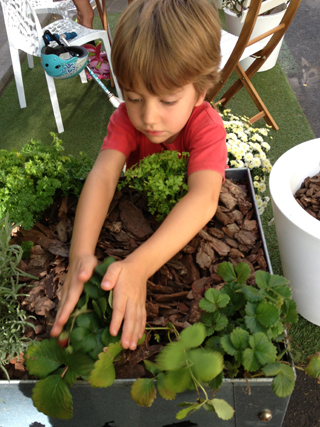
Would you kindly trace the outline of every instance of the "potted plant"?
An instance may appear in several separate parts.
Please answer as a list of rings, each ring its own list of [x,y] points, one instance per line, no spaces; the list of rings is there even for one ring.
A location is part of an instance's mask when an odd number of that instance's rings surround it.
[[[295,146],[286,152],[278,159],[270,176],[270,190],[275,224],[283,271],[292,284],[293,295],[296,301],[299,314],[309,321],[320,326],[320,316],[318,303],[319,291],[319,283],[318,278],[320,273],[318,259],[320,252],[320,222],[295,201],[294,195],[306,178],[311,177],[319,173],[320,142],[318,138]]]
[[[281,21],[286,11],[289,1],[285,0],[263,0],[260,13],[258,17],[250,39],[254,38],[277,26]],[[227,30],[232,34],[239,36],[246,18],[249,5],[250,5],[250,0],[223,0],[223,7],[226,23]],[[282,39],[267,60],[259,70],[259,72],[266,71],[274,67],[278,57],[282,43]],[[240,63],[245,71],[250,66],[254,59],[248,58],[240,62]],[[268,41],[270,37],[264,40]]]

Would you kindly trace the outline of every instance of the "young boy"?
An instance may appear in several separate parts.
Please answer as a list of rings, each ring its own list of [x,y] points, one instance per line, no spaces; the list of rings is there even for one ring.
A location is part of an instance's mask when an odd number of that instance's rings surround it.
[[[125,259],[112,264],[103,279],[101,287],[106,290],[114,289],[113,310],[110,333],[116,336],[123,322],[121,345],[134,351],[146,325],[146,283],[148,279],[190,241],[205,224],[215,215],[227,157],[224,126],[219,114],[204,100],[207,89],[217,82],[220,57],[220,28],[216,10],[208,0],[134,0],[126,9],[119,19],[113,42],[112,59],[115,74],[123,91],[125,101],[112,116],[108,128],[108,133],[96,162],[85,183],[78,205],[74,226],[69,261],[69,267],[56,320],[51,332],[51,336],[58,336],[82,293],[84,284],[90,277],[97,263],[94,253],[97,241],[125,161],[129,168],[149,154],[165,150],[189,151],[190,155],[188,166],[188,193],[176,205],[155,233],[145,242]]]

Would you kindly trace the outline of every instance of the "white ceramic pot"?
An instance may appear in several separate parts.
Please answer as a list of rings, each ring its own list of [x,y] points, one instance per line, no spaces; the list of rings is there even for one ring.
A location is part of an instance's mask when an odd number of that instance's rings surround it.
[[[280,24],[285,12],[287,7],[284,2],[268,15],[258,16],[256,24],[254,28],[250,40],[262,34]],[[246,18],[247,12],[248,11],[244,11],[242,15],[238,18],[236,14],[225,8],[224,7],[224,11],[226,22],[226,26],[229,33],[239,36]],[[275,66],[278,58],[283,39],[283,37],[272,53],[259,70],[259,72],[265,71],[269,70]],[[247,58],[239,62],[244,70],[245,70],[251,65],[254,60],[255,59]],[[265,39],[267,42],[271,37],[271,36]]]
[[[289,280],[292,287],[293,297],[297,304],[298,313],[309,321],[320,326],[320,222],[305,211],[294,198],[294,194],[300,187],[305,178],[315,176],[320,170],[320,139],[315,139],[298,145],[283,154],[277,161],[272,169],[269,182],[275,223],[283,271],[284,276]]]

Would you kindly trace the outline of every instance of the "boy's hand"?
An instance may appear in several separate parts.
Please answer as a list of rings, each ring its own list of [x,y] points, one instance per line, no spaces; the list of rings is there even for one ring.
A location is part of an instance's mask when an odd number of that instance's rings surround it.
[[[89,280],[92,275],[93,271],[97,264],[96,256],[90,255],[80,257],[69,263],[68,271],[65,282],[62,289],[62,294],[55,322],[50,333],[51,337],[57,337],[62,331],[64,326],[68,320],[76,305],[82,293],[84,287],[84,283]]]
[[[146,310],[145,306],[146,300],[146,286],[147,278],[144,277],[144,273],[135,262],[135,266],[127,260],[115,262],[109,266],[107,272],[104,277],[101,285],[102,289],[107,290],[113,289],[113,309],[112,320],[110,326],[110,333],[114,336],[116,336],[121,326],[124,319],[121,341],[122,348],[135,350],[137,346],[137,342],[142,336],[145,329],[146,319]]]

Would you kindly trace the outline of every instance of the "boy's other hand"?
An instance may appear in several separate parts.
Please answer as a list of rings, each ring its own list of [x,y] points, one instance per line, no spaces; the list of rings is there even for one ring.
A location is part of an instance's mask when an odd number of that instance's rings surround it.
[[[110,332],[113,337],[117,335],[123,321],[123,326],[121,340],[121,344],[123,348],[128,349],[135,350],[137,346],[137,342],[142,336],[145,329],[146,319],[146,310],[145,306],[146,300],[146,286],[147,278],[145,278],[143,269],[139,269],[138,263],[130,263],[127,258],[126,260],[113,263],[109,267],[102,281],[101,287],[105,290],[109,290],[113,289],[113,312],[110,327]]]
[[[50,333],[51,337],[57,337],[62,331],[64,326],[68,320],[76,305],[83,291],[84,283],[89,280],[92,275],[93,271],[97,264],[97,260],[95,256],[91,255],[85,255],[87,256],[78,257],[74,260],[69,262],[68,273],[67,273],[65,282],[62,289],[62,294],[55,322]]]

